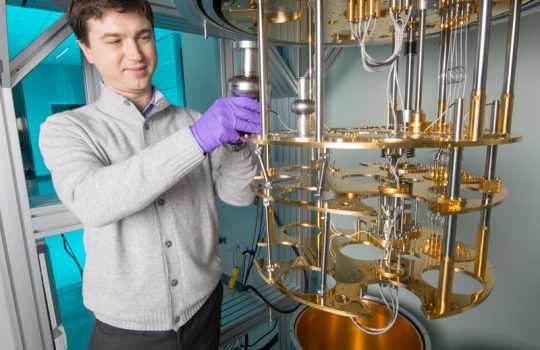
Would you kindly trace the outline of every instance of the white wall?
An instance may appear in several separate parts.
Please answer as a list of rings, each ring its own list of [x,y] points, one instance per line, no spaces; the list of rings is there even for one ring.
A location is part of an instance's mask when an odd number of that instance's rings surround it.
[[[540,343],[538,291],[540,287],[538,267],[540,260],[537,252],[540,245],[540,237],[535,215],[538,215],[537,200],[540,190],[537,173],[540,169],[538,154],[540,150],[540,138],[534,133],[540,129],[537,104],[540,87],[540,12],[523,16],[521,24],[518,65],[515,90],[516,100],[514,111],[513,132],[525,134],[525,140],[521,143],[499,147],[496,174],[502,178],[510,193],[507,201],[492,210],[492,231],[488,258],[494,267],[496,278],[494,290],[485,302],[473,309],[460,315],[436,321],[427,321],[421,313],[418,300],[413,297],[407,298],[406,308],[416,314],[429,331],[434,349],[525,349],[538,348]],[[326,88],[326,123],[330,126],[353,126],[383,124],[386,119],[386,73],[370,74],[363,71],[359,57],[359,49],[347,48],[329,73]],[[488,71],[488,101],[500,98],[503,77],[507,22],[492,26],[489,66]],[[433,120],[436,107],[438,55],[438,38],[427,40],[425,63],[424,109],[429,120]],[[475,241],[479,214],[468,214],[459,218],[460,224],[458,239],[471,243]],[[336,153],[335,157],[342,166],[356,166],[358,161],[368,159],[377,159],[377,153],[365,151]],[[465,149],[464,169],[482,172],[485,153],[483,149]],[[468,107],[474,65],[476,34],[475,30],[470,32],[469,59],[470,72],[466,94]],[[391,49],[387,46],[370,47],[370,52],[379,57],[387,55]],[[417,161],[428,161],[418,156]]]

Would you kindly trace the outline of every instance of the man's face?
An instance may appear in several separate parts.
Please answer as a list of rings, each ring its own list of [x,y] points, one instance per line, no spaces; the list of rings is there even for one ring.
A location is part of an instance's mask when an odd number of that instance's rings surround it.
[[[120,13],[110,10],[103,13],[102,19],[88,19],[88,46],[80,43],[81,48],[89,62],[95,65],[102,77],[104,84],[112,90],[126,97],[138,97],[151,91],[151,79],[157,63],[157,56],[154,35],[151,24],[146,18],[135,13]]]

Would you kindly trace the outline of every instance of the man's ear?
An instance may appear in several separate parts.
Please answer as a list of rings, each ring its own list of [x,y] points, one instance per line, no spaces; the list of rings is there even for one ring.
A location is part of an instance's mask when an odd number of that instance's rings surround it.
[[[85,56],[87,60],[90,64],[94,64],[94,61],[91,49],[87,46],[80,40],[77,40],[77,42],[82,51]]]

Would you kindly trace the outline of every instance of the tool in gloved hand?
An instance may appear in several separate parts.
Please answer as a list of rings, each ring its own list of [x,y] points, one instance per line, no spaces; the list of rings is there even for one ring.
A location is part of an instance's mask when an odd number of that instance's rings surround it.
[[[235,144],[241,142],[241,135],[248,133],[260,133],[260,105],[258,101],[245,97],[228,97],[217,100],[190,128],[194,138],[204,152],[207,153],[220,146],[226,143]]]

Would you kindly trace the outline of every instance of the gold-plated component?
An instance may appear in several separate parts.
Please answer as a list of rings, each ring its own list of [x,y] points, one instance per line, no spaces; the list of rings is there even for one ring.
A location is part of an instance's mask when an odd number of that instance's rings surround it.
[[[485,113],[486,95],[485,91],[479,91],[473,90],[471,94],[471,101],[469,117],[469,123],[468,138],[472,141],[476,141],[482,138],[484,130],[484,119]]]
[[[451,199],[445,196],[439,196],[434,204],[433,208],[440,212],[453,213],[462,211],[467,202],[467,200],[463,198],[459,198]]]
[[[359,1],[363,2],[365,0],[348,0],[346,13],[347,21],[351,23],[358,23],[359,19],[358,15],[358,11]]]
[[[462,147],[472,147],[509,144],[521,141],[524,138],[520,135],[484,135],[480,139],[473,141],[464,138],[460,141],[454,141],[450,133],[434,133],[426,132],[418,134],[410,134],[406,131],[395,132],[384,127],[366,127],[364,128],[338,128],[334,129],[328,128],[323,135],[321,142],[316,142],[314,137],[298,137],[292,133],[284,131],[269,133],[266,140],[257,135],[246,136],[241,139],[247,142],[260,145],[273,145],[335,149],[376,149],[393,147],[402,148],[439,148]]]
[[[439,234],[431,234],[426,237],[423,241],[423,245],[420,247],[420,251],[430,257],[434,259],[439,260],[442,254],[442,236]],[[465,262],[472,261],[474,258],[473,251],[464,244],[460,242],[456,242],[454,262]]]
[[[426,122],[426,119],[425,114],[422,110],[422,112],[414,112],[412,115],[411,121],[409,123],[408,128],[409,132],[413,133],[414,134],[420,134],[424,132],[428,126],[430,124]]]
[[[319,212],[326,212],[346,215],[365,216],[371,216],[376,215],[376,210],[365,204],[363,200],[384,195],[389,195],[415,198],[426,203],[427,206],[441,215],[455,214],[478,211],[498,205],[506,198],[507,190],[502,184],[499,192],[493,192],[488,200],[472,198],[462,195],[461,199],[451,200],[445,197],[443,180],[436,178],[436,181],[424,171],[413,172],[402,175],[402,182],[409,188],[408,193],[385,193],[383,188],[379,188],[379,180],[390,183],[391,177],[382,165],[378,163],[370,163],[361,168],[343,169],[333,174],[328,174],[324,187],[323,198],[328,208],[318,205],[315,197],[316,189],[316,178],[313,174],[315,166],[277,168],[275,172],[270,178],[273,187],[268,191],[265,186],[265,179],[261,176],[256,177],[251,186],[253,191],[259,196],[274,201]],[[461,189],[476,192],[482,192],[479,188],[480,181],[467,181],[461,184]],[[468,178],[482,178],[468,174]],[[362,180],[359,184],[355,179]]]
[[[381,194],[389,195],[398,194],[410,194],[411,189],[412,187],[410,183],[404,183],[399,187],[398,188],[395,184],[393,185],[387,184],[381,185],[377,188]]]
[[[367,14],[366,14],[369,19],[370,15],[371,17],[376,18],[380,17],[381,14],[380,9],[380,0],[367,0]]]
[[[300,18],[301,12],[297,9],[280,6],[276,6],[274,7],[268,7],[265,12],[266,18],[270,23],[277,24],[285,23],[291,21],[295,21]]]
[[[268,13],[274,12],[273,8],[280,6],[286,10],[281,12],[294,13],[294,16],[288,15],[284,16],[272,15],[268,17],[269,21],[268,36],[269,40],[283,42],[302,44],[308,41],[308,5],[315,3],[311,1],[272,1],[268,0]],[[227,1],[222,0],[220,10],[221,14],[228,24],[237,29],[250,34],[256,34],[257,10],[256,1],[246,0]],[[347,43],[357,42],[353,35],[344,35],[350,32],[350,23],[348,19],[347,9],[349,0],[325,0],[324,5],[325,21],[330,21],[334,24],[325,28],[325,43],[329,44],[337,41],[331,36],[335,33],[339,33],[340,42]],[[390,4],[381,2],[377,26],[372,33],[370,42],[391,42],[392,38],[389,31],[393,24],[389,15]],[[429,36],[439,32],[441,27],[440,13],[430,12],[426,18],[426,35]],[[476,2],[469,0],[469,12],[467,12],[467,4],[462,2],[464,24],[477,21]],[[507,1],[495,1],[492,8],[492,16],[496,17],[508,12],[509,6]],[[366,20],[369,18],[367,7],[370,5],[363,0],[359,0],[356,12],[359,14],[354,17]],[[400,11],[394,8],[394,13],[406,11],[411,7],[413,1],[403,0]],[[452,26],[460,22],[456,19],[452,21]],[[281,18],[291,19],[287,22],[282,22]],[[524,5],[532,0],[524,0]],[[446,23],[447,27],[451,23]]]
[[[441,100],[438,102],[437,117],[437,122],[435,126],[435,130],[433,131],[447,131],[445,130],[446,120],[446,114],[445,116],[447,104],[445,100]]]
[[[476,248],[476,252],[474,270],[477,277],[484,280],[487,264],[487,258],[489,239],[489,234],[490,230],[488,226],[479,225],[478,230]]]
[[[513,112],[514,94],[512,93],[506,93],[501,96],[501,106],[498,118],[497,119],[497,124],[496,128],[498,134],[505,135],[511,133],[512,116]]]
[[[498,178],[492,180],[488,180],[488,179],[483,178],[478,182],[479,188],[478,186],[479,191],[483,192],[496,193],[500,192],[501,188],[501,180],[502,179]]]
[[[437,303],[436,314],[442,315],[450,311],[451,311],[451,299],[453,282],[454,266],[454,259],[451,257],[444,257],[441,262],[439,271],[438,292],[439,293]]]
[[[436,319],[461,313],[481,303],[490,293],[494,284],[493,268],[489,262],[485,261],[485,272],[483,278],[476,278],[474,249],[461,242],[456,241],[456,258],[452,261],[444,260],[441,266],[440,254],[435,256],[435,248],[429,251],[425,250],[426,242],[432,241],[434,247],[440,246],[440,235],[423,227],[417,235],[398,247],[402,254],[407,254],[415,258],[401,258],[400,276],[390,273],[380,273],[381,259],[365,260],[350,257],[343,254],[342,249],[351,245],[362,245],[382,248],[382,242],[371,239],[366,230],[337,229],[345,235],[332,235],[331,240],[331,250],[329,266],[335,267],[327,273],[334,282],[324,299],[317,292],[317,285],[312,285],[308,291],[296,285],[286,277],[296,273],[299,283],[315,283],[320,272],[317,262],[316,249],[313,245],[312,235],[295,236],[294,240],[280,228],[275,237],[280,246],[292,245],[302,252],[300,257],[293,256],[287,259],[273,258],[274,270],[272,274],[273,282],[268,279],[267,262],[265,258],[256,258],[256,267],[262,278],[279,290],[298,301],[318,309],[345,316],[367,318],[371,313],[370,309],[366,306],[363,291],[367,286],[381,282],[390,283],[409,290],[416,295],[422,303],[422,309],[428,319]],[[475,278],[482,286],[480,290],[469,293],[453,293],[447,276],[457,272]],[[428,270],[439,269],[443,266],[442,280],[447,281],[444,285],[446,302],[441,306],[438,301],[440,297],[437,286],[433,286],[424,279],[423,273]],[[376,224],[368,218],[365,224],[368,228]],[[266,243],[259,243],[260,247],[265,247]],[[305,225],[314,226],[311,222]]]
[[[399,313],[392,328],[386,333],[378,335],[371,335],[358,329],[349,318],[326,312],[313,308],[306,308],[296,319],[294,326],[295,335],[300,346],[304,349],[317,350],[340,349],[385,349],[420,350],[424,348],[421,334],[410,320]],[[385,327],[389,322],[389,314],[385,305],[368,300],[363,300],[373,316],[369,319],[357,319],[357,321],[367,327],[378,328]],[[350,303],[344,305],[355,305]]]

